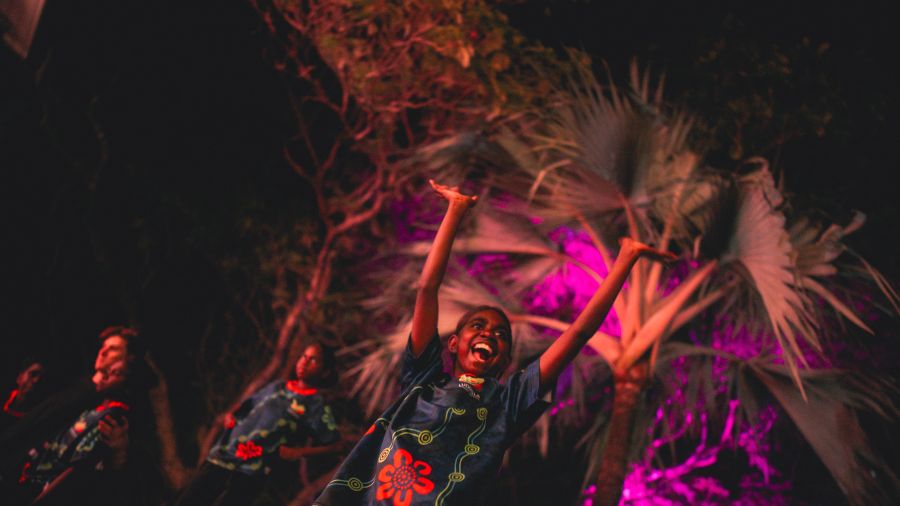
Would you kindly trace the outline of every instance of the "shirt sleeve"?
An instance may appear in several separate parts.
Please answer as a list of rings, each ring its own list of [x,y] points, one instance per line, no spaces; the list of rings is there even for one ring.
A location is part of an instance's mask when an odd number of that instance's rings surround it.
[[[507,387],[504,392],[505,397],[503,401],[509,425],[509,439],[514,439],[533,425],[551,403],[540,398],[540,369],[539,360],[535,360],[524,369],[512,375],[507,383]],[[548,391],[552,392],[556,388],[549,388]]]
[[[256,391],[243,401],[236,411],[233,414],[234,417],[239,419],[245,417],[260,401],[273,393],[276,389],[280,387],[282,382],[278,380],[271,382]]]
[[[412,348],[411,335],[404,350],[402,371],[401,378],[401,387],[405,389],[415,384],[420,384],[426,381],[433,376],[443,372],[442,356],[442,345],[439,337],[436,332],[422,353],[418,358],[413,355]]]

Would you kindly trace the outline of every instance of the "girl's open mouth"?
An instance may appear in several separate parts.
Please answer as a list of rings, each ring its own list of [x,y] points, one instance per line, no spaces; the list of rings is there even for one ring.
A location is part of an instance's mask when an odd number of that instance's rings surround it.
[[[483,361],[487,361],[491,359],[494,355],[494,350],[490,343],[484,342],[479,342],[474,344],[472,348],[472,353],[479,359]]]

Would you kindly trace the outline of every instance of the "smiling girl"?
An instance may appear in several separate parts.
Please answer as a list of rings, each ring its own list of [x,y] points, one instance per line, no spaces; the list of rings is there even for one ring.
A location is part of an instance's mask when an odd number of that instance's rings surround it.
[[[635,262],[641,257],[673,258],[668,255],[626,238],[613,267],[583,311],[561,336],[535,361],[511,376],[504,385],[498,379],[509,365],[512,342],[510,320],[501,309],[482,305],[464,314],[446,345],[453,359],[452,376],[444,372],[441,359],[442,345],[437,333],[439,288],[446,270],[452,244],[464,215],[477,201],[477,197],[464,195],[456,188],[430,182],[432,189],[450,204],[425,262],[418,286],[411,333],[405,352],[401,382],[403,391],[399,399],[370,427],[314,504],[321,506],[387,504],[403,506],[414,504],[480,504],[492,476],[496,475],[506,448],[541,415],[548,404],[540,398],[553,387],[558,376],[601,325]]]

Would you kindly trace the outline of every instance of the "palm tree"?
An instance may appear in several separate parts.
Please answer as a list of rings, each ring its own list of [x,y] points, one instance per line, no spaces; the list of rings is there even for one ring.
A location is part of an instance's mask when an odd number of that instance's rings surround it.
[[[840,238],[858,227],[861,220],[823,230],[808,219],[798,218],[789,226],[784,198],[763,159],[748,159],[737,174],[726,174],[701,167],[698,156],[687,147],[690,119],[679,113],[664,114],[661,87],[651,89],[648,76],[633,67],[631,90],[600,86],[591,72],[582,67],[569,88],[560,93],[556,106],[494,133],[488,138],[460,134],[421,151],[426,168],[456,178],[472,160],[507,169],[488,179],[482,200],[499,202],[496,206],[482,205],[468,233],[453,249],[467,259],[502,254],[505,262],[500,269],[479,269],[470,262],[460,264],[442,292],[440,333],[449,332],[465,307],[484,302],[502,306],[512,316],[519,357],[532,356],[548,344],[547,331],[562,331],[567,325],[560,314],[541,314],[529,300],[532,288],[577,268],[587,280],[600,281],[615,255],[617,238],[625,235],[681,254],[681,268],[666,270],[659,264],[638,264],[615,304],[615,318],[600,328],[588,345],[611,369],[614,387],[611,416],[594,427],[590,470],[596,477],[595,505],[618,505],[629,463],[646,437],[635,421],[659,406],[643,405],[644,393],[677,356],[715,356],[733,363],[732,374],[752,373],[775,397],[815,448],[851,501],[864,501],[873,485],[863,461],[876,465],[849,408],[870,406],[894,416],[882,385],[861,394],[857,383],[841,382],[834,371],[812,370],[811,358],[824,354],[823,337],[828,332],[823,304],[862,329],[872,332],[835,292],[827,281],[839,270],[835,262],[844,250]],[[353,372],[372,412],[382,405],[391,387],[391,374],[410,325],[406,320],[382,338],[375,338],[375,350]],[[744,359],[701,343],[685,344],[674,337],[712,314],[728,315],[728,326],[716,332],[741,332],[755,343],[756,355]],[[372,299],[372,308],[410,307],[415,267],[403,272],[392,271],[385,290]],[[560,228],[589,236],[596,262],[563,251],[547,235]],[[578,360],[570,393],[580,406],[588,402],[582,383],[598,372],[598,363],[588,354]],[[896,312],[898,299],[887,281],[863,261],[864,273],[882,289]],[[815,416],[840,411],[851,414],[832,424],[809,424]],[[427,252],[428,242],[409,244],[402,253],[419,258]],[[852,437],[834,438],[850,419]],[[569,286],[574,294],[586,286]],[[692,373],[695,383],[702,373]]]

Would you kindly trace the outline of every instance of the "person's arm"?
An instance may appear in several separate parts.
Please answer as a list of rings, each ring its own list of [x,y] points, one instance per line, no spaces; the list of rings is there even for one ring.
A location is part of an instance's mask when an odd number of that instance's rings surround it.
[[[620,251],[610,271],[588,303],[573,323],[550,346],[540,357],[540,381],[542,391],[552,385],[566,366],[575,358],[581,349],[594,334],[607,315],[636,261],[643,256],[659,260],[671,260],[675,258],[673,254],[656,250],[629,238],[623,238]]]
[[[320,455],[342,452],[343,447],[343,443],[339,441],[331,444],[318,446],[298,447],[287,446],[283,445],[279,447],[279,455],[283,460],[292,461],[298,460],[302,458]]]
[[[413,356],[417,357],[421,355],[436,332],[438,319],[438,292],[445,273],[453,242],[461,222],[466,213],[477,201],[477,196],[469,196],[461,194],[458,188],[441,185],[429,180],[430,184],[435,192],[448,201],[449,205],[427,257],[419,280],[412,325],[411,340]]]
[[[32,501],[31,505],[40,505],[48,503],[47,497],[51,497],[52,498],[54,493],[72,474],[76,469],[72,466],[67,468],[46,485],[39,495]],[[52,499],[48,500],[52,503]]]

